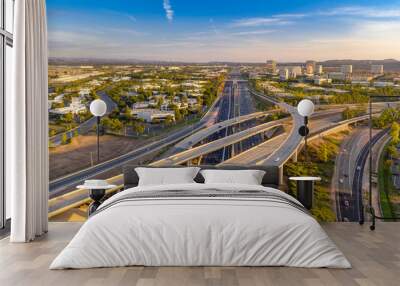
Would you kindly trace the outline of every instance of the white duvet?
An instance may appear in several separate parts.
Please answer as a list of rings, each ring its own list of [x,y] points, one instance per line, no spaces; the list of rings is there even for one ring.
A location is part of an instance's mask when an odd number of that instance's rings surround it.
[[[188,198],[181,200],[174,198],[137,201],[125,201],[111,206],[88,219],[68,245],[51,264],[50,269],[108,267],[135,265],[156,266],[280,266],[350,268],[350,264],[313,217],[292,206],[258,199],[206,198]],[[129,192],[176,190],[201,190],[213,188],[220,190],[261,190],[284,196],[294,201],[295,199],[278,190],[255,185],[207,184],[184,184],[160,186],[138,187],[121,192],[104,202],[99,208],[103,208]]]

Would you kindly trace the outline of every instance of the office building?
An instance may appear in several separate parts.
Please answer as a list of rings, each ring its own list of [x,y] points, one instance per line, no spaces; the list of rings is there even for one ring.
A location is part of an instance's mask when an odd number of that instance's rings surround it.
[[[353,66],[351,65],[342,65],[341,68],[341,73],[346,74],[352,74],[353,70]]]
[[[374,74],[383,74],[384,72],[384,66],[382,65],[371,65],[371,73]]]
[[[287,68],[283,68],[279,70],[279,76],[280,80],[288,80],[289,76],[289,70]]]
[[[276,61],[272,60],[268,60],[267,63],[267,70],[270,74],[271,73],[275,74],[277,70],[277,65]]]
[[[313,74],[315,70],[316,66],[316,62],[311,60],[310,60],[306,62],[306,73],[309,74]]]
[[[317,74],[323,74],[323,66],[321,65],[316,65],[315,72]]]

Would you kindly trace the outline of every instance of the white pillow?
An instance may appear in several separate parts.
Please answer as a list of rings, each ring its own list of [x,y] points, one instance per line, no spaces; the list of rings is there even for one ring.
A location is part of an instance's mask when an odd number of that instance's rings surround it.
[[[152,168],[138,167],[134,169],[138,175],[139,179],[138,186],[161,185],[172,184],[176,184],[195,183],[194,179],[201,168],[196,167],[174,168]]]
[[[235,184],[260,185],[262,184],[262,180],[266,172],[261,170],[223,170],[207,169],[200,172],[204,178],[206,184],[218,183]]]

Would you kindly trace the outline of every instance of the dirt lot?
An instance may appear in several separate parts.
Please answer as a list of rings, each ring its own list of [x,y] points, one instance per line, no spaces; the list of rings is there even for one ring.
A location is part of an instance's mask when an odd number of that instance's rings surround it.
[[[50,149],[49,159],[50,167],[50,180],[67,175],[91,166],[91,152],[93,159],[93,163],[96,164],[97,156],[97,137],[93,135],[88,135],[84,136],[79,136],[73,139],[71,144],[59,146]],[[100,161],[105,161],[117,157],[144,145],[147,141],[143,139],[135,139],[109,135],[105,135],[100,137]]]

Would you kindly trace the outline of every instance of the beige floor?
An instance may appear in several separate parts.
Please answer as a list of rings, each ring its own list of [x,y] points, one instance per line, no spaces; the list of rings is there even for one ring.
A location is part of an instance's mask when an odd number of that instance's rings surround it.
[[[7,238],[0,241],[0,286],[7,286],[28,285],[26,286],[47,285],[57,286],[66,285],[70,286],[79,285],[132,285],[143,286],[164,285],[168,286],[191,285],[224,285],[228,286],[241,285],[245,286],[280,285],[378,285],[386,286],[400,285],[400,223],[379,223],[375,232],[370,232],[367,225],[363,226],[353,223],[334,223],[322,225],[330,236],[345,254],[353,265],[353,269],[348,270],[328,269],[302,269],[279,267],[167,267],[133,267],[104,269],[49,271],[48,267],[50,263],[72,237],[80,227],[82,223],[50,223],[50,230],[48,235],[30,244],[10,244]]]

